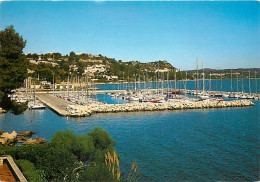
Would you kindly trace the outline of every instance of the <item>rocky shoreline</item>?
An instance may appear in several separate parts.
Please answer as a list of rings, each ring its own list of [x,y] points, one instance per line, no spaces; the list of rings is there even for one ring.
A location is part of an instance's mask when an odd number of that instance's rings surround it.
[[[10,132],[12,133],[4,132],[1,129],[0,131],[0,143],[2,143],[4,145],[17,145],[15,144],[20,143],[24,145],[31,144],[35,144],[46,143],[47,141],[46,139],[37,137],[31,138],[30,137],[35,133],[31,131],[26,131],[18,133],[15,131]]]
[[[255,105],[252,101],[248,100],[241,100],[223,101],[219,101],[215,100],[211,101],[205,100],[205,101],[183,100],[176,100],[175,102],[155,103],[145,102],[147,103],[138,103],[116,104],[93,104],[85,106],[74,105],[70,105],[66,108],[69,113],[69,116],[76,117],[80,117],[89,116],[95,113],[100,113],[121,112],[128,112],[149,111],[172,110],[196,109],[216,108],[239,107],[253,106]]]
[[[0,114],[6,113],[7,111],[3,109],[0,107]]]

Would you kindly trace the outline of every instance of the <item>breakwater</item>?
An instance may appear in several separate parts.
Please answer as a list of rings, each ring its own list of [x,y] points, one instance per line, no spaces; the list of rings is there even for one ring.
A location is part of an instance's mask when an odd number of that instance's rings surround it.
[[[254,103],[249,100],[237,100],[227,101],[207,100],[203,101],[189,100],[177,100],[173,102],[157,103],[149,103],[151,102],[143,103],[138,103],[116,104],[91,104],[86,106],[74,105],[68,105],[66,109],[68,112],[70,116],[78,117],[89,116],[95,113],[99,113],[122,112],[126,112],[149,111],[171,110],[194,109],[198,109],[215,108],[238,107],[254,106]]]

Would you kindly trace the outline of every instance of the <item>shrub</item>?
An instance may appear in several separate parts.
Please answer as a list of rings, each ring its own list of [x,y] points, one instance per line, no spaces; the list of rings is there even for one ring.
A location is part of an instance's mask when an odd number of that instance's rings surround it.
[[[94,166],[88,167],[88,168],[84,170],[79,172],[79,177],[78,181],[114,181],[112,174],[107,167],[103,165],[99,165],[101,166]]]
[[[35,166],[34,165],[34,164],[27,160],[23,160],[19,159],[21,160],[16,160],[16,163],[20,168],[23,173],[29,182],[30,181],[46,181],[46,179],[44,179],[42,175],[41,176],[42,171],[36,170]]]
[[[54,180],[59,181],[70,180],[73,169],[77,167],[77,163],[76,156],[75,156],[68,151],[62,149],[58,150],[53,148],[51,148],[44,154],[46,155],[42,156],[38,155],[36,165],[37,169],[39,169],[44,170],[46,177],[49,181],[53,181]]]
[[[108,148],[108,150],[112,150],[113,147],[116,143],[115,142],[110,136],[107,131],[106,131],[101,128],[94,127],[94,131],[93,131],[88,134],[88,136],[92,137],[92,139],[94,143],[95,148],[98,149],[105,150],[105,152]]]
[[[72,153],[76,156],[78,160],[82,160],[85,161],[89,159],[90,155],[94,153],[95,150],[93,141],[92,141],[90,137],[86,135],[79,135],[79,136],[73,133],[72,131],[67,130],[64,132],[60,131],[56,133],[53,137],[51,141],[51,146],[55,148],[60,149],[67,150]]]

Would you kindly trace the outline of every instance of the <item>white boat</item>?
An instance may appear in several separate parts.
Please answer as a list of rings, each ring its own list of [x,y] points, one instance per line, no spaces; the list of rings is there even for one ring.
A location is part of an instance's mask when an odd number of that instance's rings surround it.
[[[235,98],[237,97],[233,94],[231,94],[230,93],[229,98]]]
[[[139,98],[135,97],[130,97],[130,101],[139,101]]]
[[[224,98],[228,98],[230,96],[227,94],[222,94],[223,99]]]
[[[28,106],[30,110],[39,109],[45,109],[46,107],[43,103],[37,102],[39,103],[34,102],[30,102],[29,101]]]
[[[199,95],[199,98],[203,100],[210,99],[210,96],[206,95]]]
[[[240,99],[247,99],[247,96],[245,95],[241,95]]]
[[[256,97],[255,95],[254,100],[260,100],[260,99],[257,95]]]
[[[250,95],[249,96],[248,94],[247,99],[254,99],[254,97]]]
[[[215,97],[223,97],[223,94],[219,93],[215,93],[214,96]]]
[[[36,99],[36,93],[35,95],[36,90],[35,83],[34,85],[34,100],[29,102],[28,103],[28,107],[30,110],[39,109],[44,109],[47,107],[45,106],[44,105],[44,104],[40,102]]]

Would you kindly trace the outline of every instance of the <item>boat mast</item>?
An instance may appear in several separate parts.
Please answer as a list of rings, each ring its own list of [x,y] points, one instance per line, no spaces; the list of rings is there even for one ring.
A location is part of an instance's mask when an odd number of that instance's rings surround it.
[[[249,72],[249,92],[251,95],[251,90],[250,77],[250,70]]]
[[[78,88],[77,86],[78,96],[78,101],[80,96],[79,88],[80,90],[79,85],[79,76],[77,76],[77,84]]]
[[[91,82],[92,94],[92,104],[94,100],[94,79],[93,82],[91,78]]]
[[[186,73],[185,86],[185,97],[187,93],[187,67],[186,69]]]
[[[69,96],[69,77],[68,75],[67,82],[67,86],[68,98]]]
[[[237,93],[239,92],[238,88],[239,90],[239,85],[238,80],[239,82],[238,77],[238,73],[237,76]]]
[[[176,74],[176,67],[174,73],[175,85],[175,87],[174,88],[176,93],[176,79],[177,81]]]
[[[88,74],[87,77],[87,104],[89,101],[89,83]]]
[[[125,88],[124,85],[124,71],[123,73],[123,81],[122,86],[123,84],[123,89],[122,90],[126,89]]]
[[[64,77],[63,80],[63,87],[62,89],[63,95],[64,98],[65,96],[66,87]]]
[[[161,93],[163,96],[164,84],[164,72],[162,72],[161,75],[162,75],[161,80]]]
[[[223,85],[222,82],[223,84],[222,79],[222,73],[220,73],[221,79],[221,92],[223,88]]]
[[[143,82],[144,80],[143,88],[145,91],[146,87],[146,78],[144,72],[143,74]]]
[[[169,93],[169,70],[167,73],[167,96]]]
[[[136,74],[135,76],[135,92],[136,90]]]
[[[178,82],[179,92],[180,94],[181,83],[180,79]],[[180,69],[179,67],[179,72],[181,75],[181,80],[182,78],[182,74]]]
[[[129,86],[130,88],[129,81],[129,75],[128,75],[126,87],[126,90],[130,90],[130,89]]]
[[[32,85],[31,87],[32,83],[32,78],[30,76],[29,85],[30,87],[29,88],[30,92],[29,90],[30,94],[30,100],[32,100],[32,96],[33,98],[32,93]]]
[[[140,77],[140,73],[139,76],[139,78],[138,83],[139,81],[138,85],[140,91],[141,89]]]
[[[257,94],[257,83],[256,74],[256,70],[255,72],[255,94]]]
[[[211,91],[211,71],[210,73],[209,86],[209,91]]]
[[[198,57],[196,57],[196,74],[197,72],[196,77],[196,99],[198,99]]]
[[[36,84],[34,79],[34,104],[35,106],[36,98]]]
[[[54,94],[55,85],[54,80],[54,71],[53,73],[53,96]]]
[[[232,92],[232,69],[231,71],[231,94]]]
[[[203,75],[203,93],[204,95],[205,87],[205,83],[204,70],[204,59],[202,59],[202,63]]]
[[[242,94],[244,91],[244,84],[243,71],[242,74]]]

